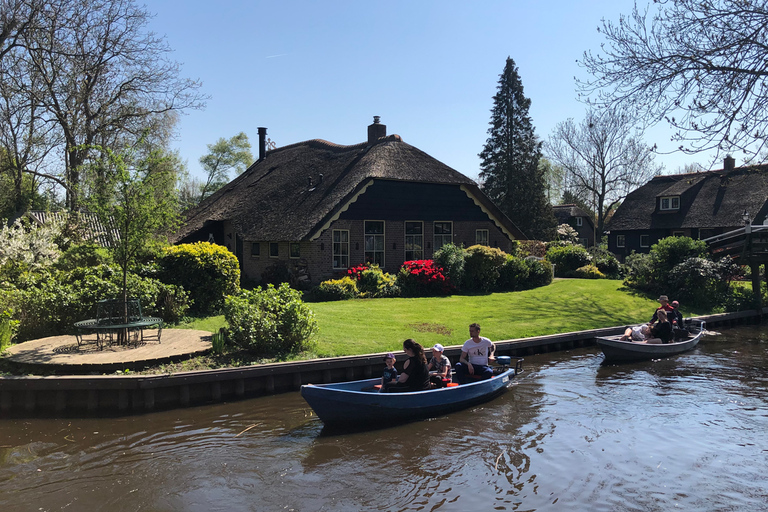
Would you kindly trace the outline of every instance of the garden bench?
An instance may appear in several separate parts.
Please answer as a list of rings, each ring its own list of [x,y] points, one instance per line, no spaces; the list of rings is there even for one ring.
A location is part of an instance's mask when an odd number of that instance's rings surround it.
[[[138,299],[129,299],[127,304],[121,300],[106,300],[98,302],[97,317],[77,322],[73,325],[77,330],[76,336],[79,348],[84,342],[83,335],[87,333],[96,333],[96,345],[103,350],[104,342],[108,339],[111,345],[115,340],[115,334],[118,334],[118,342],[129,343],[133,339],[134,343],[143,342],[151,337],[144,334],[145,329],[157,329],[156,339],[160,344],[163,325],[162,317],[144,317],[141,312],[141,307]],[[125,332],[126,339],[121,339],[119,333]],[[127,323],[126,320],[126,307],[127,309]]]

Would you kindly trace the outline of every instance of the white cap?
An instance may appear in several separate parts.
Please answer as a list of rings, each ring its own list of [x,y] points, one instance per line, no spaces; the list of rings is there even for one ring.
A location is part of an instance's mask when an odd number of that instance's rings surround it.
[[[444,351],[444,347],[441,344],[437,343],[431,348],[434,350],[442,352]]]

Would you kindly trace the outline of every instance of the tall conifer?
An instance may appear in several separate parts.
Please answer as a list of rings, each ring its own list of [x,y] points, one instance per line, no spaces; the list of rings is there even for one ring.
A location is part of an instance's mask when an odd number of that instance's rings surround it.
[[[536,137],[529,112],[531,100],[524,96],[522,83],[513,59],[508,57],[495,95],[487,141],[479,156],[482,160],[480,176],[483,190],[510,219],[531,239],[551,240],[554,235],[556,224],[552,208],[546,198],[544,172],[538,167],[542,144]]]

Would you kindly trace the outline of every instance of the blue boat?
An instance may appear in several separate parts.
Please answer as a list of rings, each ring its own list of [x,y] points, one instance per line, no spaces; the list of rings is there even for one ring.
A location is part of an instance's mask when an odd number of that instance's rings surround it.
[[[319,418],[327,426],[354,428],[373,424],[378,425],[385,423],[399,423],[438,416],[488,401],[504,392],[511,384],[514,378],[521,370],[522,359],[518,359],[514,368],[504,366],[491,378],[457,386],[404,393],[378,393],[373,386],[381,382],[380,378],[369,379],[349,382],[316,385],[310,384],[301,386],[301,394]]]

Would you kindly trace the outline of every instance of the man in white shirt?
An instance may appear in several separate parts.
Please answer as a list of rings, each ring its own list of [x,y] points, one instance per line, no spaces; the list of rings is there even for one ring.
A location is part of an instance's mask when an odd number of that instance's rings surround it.
[[[460,360],[456,366],[456,376],[459,383],[462,384],[475,380],[490,379],[493,375],[492,367],[488,366],[489,362],[495,360],[494,355],[495,347],[491,340],[480,336],[480,324],[474,323],[469,326],[469,331],[471,338],[463,344]]]

